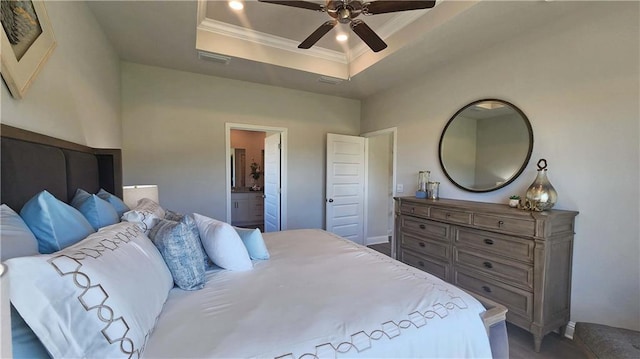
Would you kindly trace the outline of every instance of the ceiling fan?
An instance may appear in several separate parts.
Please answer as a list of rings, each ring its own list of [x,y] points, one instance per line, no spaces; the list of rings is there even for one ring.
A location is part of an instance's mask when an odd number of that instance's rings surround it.
[[[349,23],[351,28],[374,52],[378,52],[386,48],[387,44],[364,22],[360,19],[354,19],[361,14],[369,15],[430,8],[435,7],[436,0],[379,0],[375,1],[349,0],[327,0],[325,5],[313,2],[305,1],[283,0],[257,0],[262,2],[282,5],[328,13],[333,19],[327,21],[318,28],[301,43],[297,48],[309,49],[327,33],[339,23]]]

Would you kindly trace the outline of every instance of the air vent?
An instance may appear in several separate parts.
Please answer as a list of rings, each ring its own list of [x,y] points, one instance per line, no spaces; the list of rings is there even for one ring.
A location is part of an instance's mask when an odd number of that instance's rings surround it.
[[[344,81],[342,79],[326,76],[321,76],[318,80],[318,82],[334,85],[335,85]]]
[[[231,59],[230,57],[218,54],[200,51],[198,51],[198,58],[201,60],[205,60],[207,61],[225,65],[229,64],[229,63]]]

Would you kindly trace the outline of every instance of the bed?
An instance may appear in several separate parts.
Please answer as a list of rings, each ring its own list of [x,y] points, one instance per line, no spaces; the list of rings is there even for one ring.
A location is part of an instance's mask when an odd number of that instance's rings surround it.
[[[167,292],[140,303],[142,308],[157,306],[159,311],[148,315],[149,328],[138,338],[129,341],[106,339],[119,345],[125,357],[171,358],[244,358],[263,357],[286,358],[353,357],[508,357],[504,307],[482,298],[477,298],[426,273],[340,237],[319,229],[305,229],[261,234],[270,254],[269,260],[253,260],[250,271],[232,271],[216,268],[207,270],[204,288],[197,290],[182,290],[157,278],[167,274],[161,268],[151,276],[143,270],[123,272],[133,284],[129,291]],[[102,188],[121,197],[122,183],[120,150],[90,148],[2,125],[2,202],[17,210],[36,193],[45,189],[62,201],[70,201],[78,187],[94,193]],[[128,239],[116,245],[124,247],[130,242],[153,251],[153,246],[142,231],[122,224],[116,224],[98,232],[104,237],[114,230],[119,239],[125,231]],[[30,305],[14,303],[44,344],[49,342],[40,328],[39,317],[28,313]],[[73,263],[84,263],[92,235],[63,251],[84,254]],[[32,270],[54,264],[59,257],[54,253],[45,258],[36,256],[26,266]],[[97,313],[121,298],[112,293],[92,310]],[[101,282],[105,288],[118,283],[115,278],[106,278]],[[12,291],[29,292],[12,282]],[[125,331],[130,334],[136,329],[130,322]],[[152,289],[136,288],[136,280],[140,287],[156,285]],[[115,304],[110,306],[110,315],[117,311]],[[22,270],[20,265],[14,265],[14,271]]]

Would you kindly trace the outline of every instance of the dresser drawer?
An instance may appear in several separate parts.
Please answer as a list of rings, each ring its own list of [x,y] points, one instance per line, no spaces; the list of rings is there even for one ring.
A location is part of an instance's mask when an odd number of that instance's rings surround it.
[[[401,220],[401,226],[402,232],[411,232],[434,239],[441,240],[449,243],[449,238],[450,226],[439,222],[437,222],[408,217],[403,217]]]
[[[533,265],[523,263],[500,258],[490,254],[479,251],[470,251],[454,248],[453,253],[453,261],[455,266],[465,266],[472,270],[481,272],[486,274],[503,280],[508,284],[520,287],[526,290],[533,290]]]
[[[422,270],[435,276],[441,278],[439,279],[447,280],[449,268],[447,264],[437,260],[428,258],[424,256],[417,255],[409,251],[401,249],[400,254],[400,260],[405,263],[409,265]]]
[[[401,246],[405,249],[408,249],[417,253],[439,258],[449,263],[450,253],[450,246],[437,241],[434,241],[416,236],[410,233],[402,232],[400,242]]]
[[[423,217],[425,218],[429,216],[429,207],[425,205],[423,205],[412,203],[402,203],[401,206],[400,210],[402,214],[405,214],[415,216]]]
[[[533,255],[534,241],[523,239],[516,237],[478,230],[463,228],[456,228],[454,235],[454,245],[461,247],[472,247],[476,248],[505,257],[527,262],[533,262]]]
[[[466,212],[452,210],[449,210],[438,208],[433,207],[430,211],[429,218],[443,220],[453,223],[467,224],[471,224],[472,213]]]
[[[516,233],[520,235],[524,235],[531,236],[535,235],[535,223],[533,219],[523,219],[504,217],[482,214],[474,214],[473,223],[476,226],[492,230],[499,230],[507,232]]]
[[[531,320],[533,317],[533,293],[513,287],[507,285],[490,279],[476,273],[473,274],[456,268],[454,271],[454,284],[470,291],[486,297],[506,306],[510,312],[517,315]]]

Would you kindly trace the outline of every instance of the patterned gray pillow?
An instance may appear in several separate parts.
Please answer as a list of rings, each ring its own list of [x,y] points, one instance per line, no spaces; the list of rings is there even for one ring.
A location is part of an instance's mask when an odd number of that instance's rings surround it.
[[[180,213],[169,210],[165,210],[165,215],[164,219],[174,221],[182,221],[184,217],[184,215]]]
[[[149,237],[158,249],[166,263],[173,277],[175,284],[180,288],[186,290],[196,290],[204,288],[205,278],[205,264],[208,260],[201,243],[197,227],[193,219],[189,216],[184,216],[180,222],[163,219],[153,227],[149,234]]]

